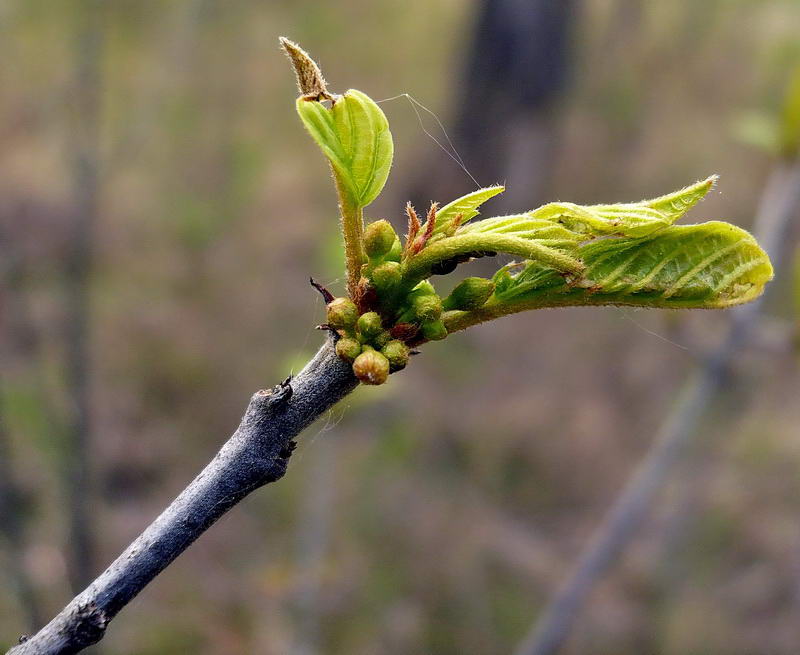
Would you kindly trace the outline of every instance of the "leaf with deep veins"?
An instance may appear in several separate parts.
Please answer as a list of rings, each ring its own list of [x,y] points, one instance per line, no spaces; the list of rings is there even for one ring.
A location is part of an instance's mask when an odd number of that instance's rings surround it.
[[[586,235],[571,230],[559,222],[547,219],[534,217],[532,213],[497,217],[482,220],[459,229],[458,234],[502,234],[536,241],[541,244],[549,247],[565,249],[575,249],[581,242],[586,240]]]
[[[393,142],[386,117],[376,103],[360,91],[351,89],[341,96],[336,96],[330,109],[320,102],[300,97],[297,101],[297,110],[305,126],[332,165],[337,179],[349,194],[353,205],[360,208],[366,207],[379,195],[387,179],[393,156]]]
[[[576,305],[629,305],[650,307],[699,308],[721,308],[748,302],[761,294],[766,283],[772,279],[773,271],[768,257],[749,233],[728,223],[713,221],[704,224],[668,227],[648,237],[611,237],[590,242],[580,246],[575,254],[586,267],[579,280],[568,282],[554,270],[537,262],[506,266],[494,276],[495,293],[481,309],[471,312],[447,312],[445,319],[448,330],[453,331],[496,317],[535,308]]]
[[[550,203],[528,213],[532,217],[555,221],[574,231],[590,237],[613,234],[636,237],[646,236],[671,225],[706,195],[716,182],[717,176],[712,176],[706,179],[673,193],[655,199],[632,203],[582,206],[571,203]]]

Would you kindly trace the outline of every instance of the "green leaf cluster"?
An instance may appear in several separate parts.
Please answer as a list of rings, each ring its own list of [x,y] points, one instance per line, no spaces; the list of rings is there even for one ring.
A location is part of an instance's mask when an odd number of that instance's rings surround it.
[[[537,258],[504,266],[493,277],[495,292],[480,309],[470,312],[451,312],[444,319],[450,331],[504,315],[535,308],[575,305],[630,305],[651,307],[700,308],[721,308],[750,301],[759,295],[773,274],[769,258],[749,233],[728,223],[714,221],[695,225],[675,226],[675,222],[710,190],[716,178],[709,178],[676,192],[656,199],[632,204],[580,206],[567,203],[550,204],[523,215],[482,221],[464,229],[493,232],[500,229],[563,250],[582,263],[583,269],[578,276],[570,276]]]
[[[566,202],[550,203],[524,213],[474,221],[484,203],[505,190],[499,185],[478,189],[441,207],[434,202],[422,222],[411,205],[407,205],[408,231],[403,242],[387,220],[376,221],[364,228],[362,211],[380,194],[387,180],[393,157],[393,142],[386,117],[376,103],[360,91],[350,90],[342,95],[330,94],[318,67],[298,45],[283,42],[296,68],[301,94],[296,107],[301,120],[330,163],[338,189],[348,273],[348,298],[336,298],[329,306],[329,327],[340,335],[338,350],[365,383],[381,384],[390,372],[404,367],[412,347],[484,321],[534,308],[574,305],[631,305],[647,307],[720,308],[747,302],[758,296],[773,274],[769,259],[750,234],[735,226],[718,221],[678,226],[674,223],[699,202],[715,184],[715,175],[659,198],[633,203],[582,205]],[[503,253],[516,259],[498,270],[491,279],[467,278],[446,298],[441,298],[429,278],[453,272],[460,264],[479,257],[493,257]],[[786,119],[784,141],[794,140],[799,127]]]

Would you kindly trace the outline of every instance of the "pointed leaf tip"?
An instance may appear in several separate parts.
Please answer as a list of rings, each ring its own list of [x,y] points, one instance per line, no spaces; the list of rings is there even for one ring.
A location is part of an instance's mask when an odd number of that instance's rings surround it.
[[[659,211],[666,217],[670,224],[675,222],[708,194],[718,180],[719,176],[715,174],[677,191],[643,203],[650,208]]]
[[[653,234],[671,225],[685,214],[707,194],[714,185],[717,179],[716,174],[672,193],[654,199],[631,203],[604,204],[583,206],[565,202],[550,203],[530,212],[529,217],[558,222],[573,231],[591,239],[603,236],[614,235],[641,237]]]
[[[440,209],[437,213],[437,223],[434,230],[434,234],[450,234],[457,228],[465,224],[480,214],[479,207],[494,196],[504,192],[505,187],[501,185],[495,185],[490,187],[480,188],[449,203]]]

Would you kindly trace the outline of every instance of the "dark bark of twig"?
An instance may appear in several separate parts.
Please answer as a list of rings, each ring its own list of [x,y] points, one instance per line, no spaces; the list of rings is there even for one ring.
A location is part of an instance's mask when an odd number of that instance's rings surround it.
[[[747,342],[761,315],[763,297],[734,311],[729,332],[725,340],[704,362],[685,385],[678,403],[665,422],[651,449],[612,507],[564,583],[525,639],[515,652],[519,655],[549,655],[557,652],[567,638],[572,624],[593,586],[607,571],[633,536],[647,514],[652,501],[687,448],[698,435],[696,427],[706,407],[720,388],[731,360]],[[790,224],[800,205],[800,161],[778,166],[769,179],[758,210],[754,230],[757,239],[770,256],[775,270],[780,270]]]
[[[98,172],[98,153],[101,35],[99,3],[95,0],[85,0],[79,18],[81,22],[76,37],[76,72],[71,101],[74,115],[70,162],[73,174],[74,216],[73,230],[65,268],[65,289],[66,311],[64,326],[66,345],[66,379],[70,413],[67,423],[68,455],[63,467],[69,506],[69,576],[74,592],[80,589],[91,579],[95,558],[95,550],[90,510],[92,461],[90,413],[90,279],[92,260],[93,236],[98,210],[99,179]]]
[[[9,651],[8,655],[50,655],[75,653],[102,639],[109,622],[153,579],[222,515],[254,490],[283,476],[293,445],[292,439],[358,385],[350,366],[336,357],[332,339],[328,339],[308,365],[295,377],[268,391],[262,390],[254,395],[237,430],[208,465],[170,505],[88,588],[70,602],[47,626]]]

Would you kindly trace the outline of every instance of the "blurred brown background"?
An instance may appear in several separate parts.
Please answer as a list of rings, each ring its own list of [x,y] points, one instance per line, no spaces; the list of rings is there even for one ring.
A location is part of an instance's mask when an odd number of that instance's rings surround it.
[[[379,100],[407,92],[438,115],[479,183],[509,182],[509,195],[486,211],[523,210],[555,198],[586,203],[628,201],[664,194],[716,171],[721,184],[692,214],[695,220],[722,218],[748,228],[775,157],[767,148],[770,121],[800,57],[800,5],[794,0],[601,0],[260,2],[253,0],[10,0],[0,3],[0,264],[2,303],[0,390],[0,638],[4,647],[56,611],[149,523],[229,436],[253,390],[276,383],[317,348],[323,311],[308,275],[343,289],[334,195],[323,160],[295,117],[293,76],[277,45],[281,33],[298,41],[318,59],[334,91],[356,86]],[[361,389],[303,436],[287,477],[240,504],[124,610],[101,645],[107,654],[205,653],[224,654],[510,653],[536,619],[669,413],[698,352],[719,342],[730,312],[663,312],[610,308],[541,311],[510,318],[432,344],[386,387]],[[699,437],[621,561],[593,592],[563,652],[573,654],[800,653],[800,413],[797,360],[785,335],[792,316],[790,276],[780,272],[753,345],[737,355],[733,374],[703,416]],[[401,224],[403,202],[447,201],[475,185],[426,135],[406,98],[382,103],[393,129],[397,157],[388,187],[369,213]],[[436,122],[423,111],[424,128],[443,141]],[[481,260],[471,270],[490,273],[492,264]]]

